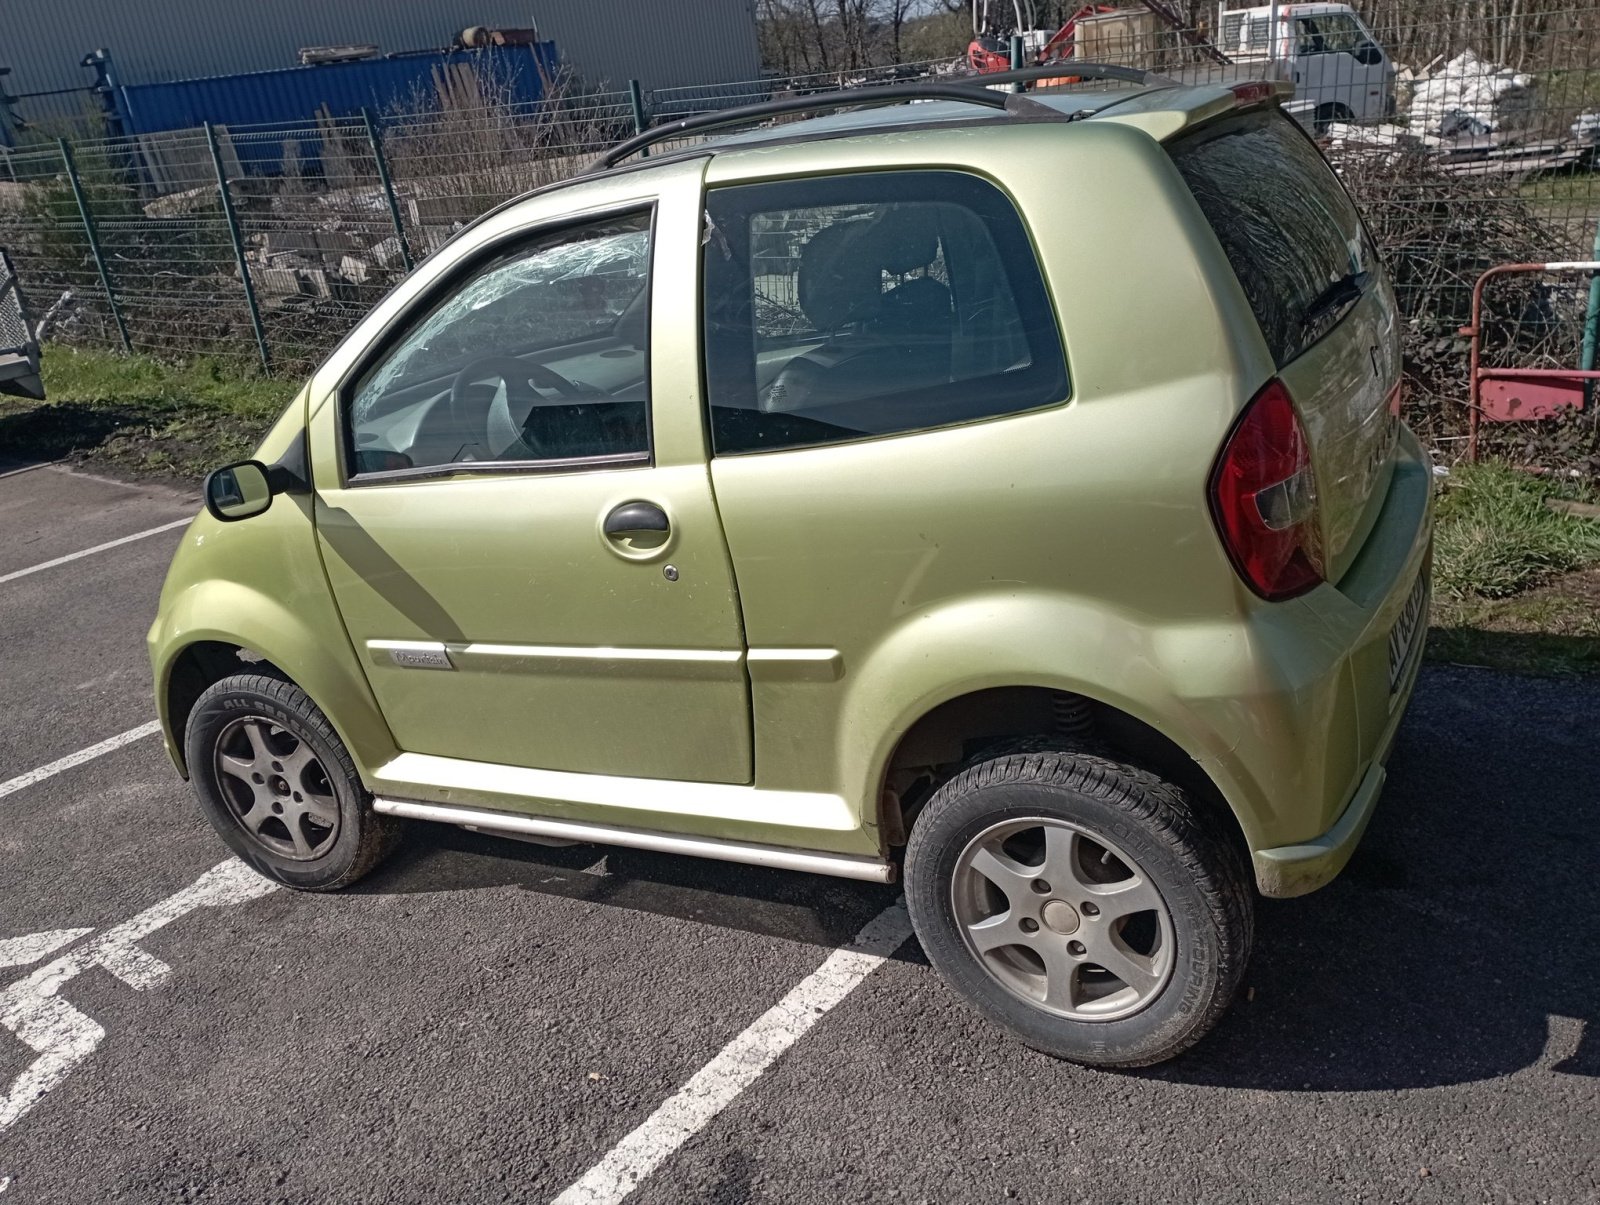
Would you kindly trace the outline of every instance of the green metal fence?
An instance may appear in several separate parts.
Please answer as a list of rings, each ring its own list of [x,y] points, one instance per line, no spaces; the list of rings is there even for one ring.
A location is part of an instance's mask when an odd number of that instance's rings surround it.
[[[508,197],[573,174],[643,123],[771,97],[951,71],[952,62],[685,87],[560,95],[536,105],[443,103],[434,109],[262,127],[213,127],[123,139],[85,138],[29,146],[0,159],[0,245],[8,248],[35,310],[68,296],[49,338],[178,358],[209,355],[240,369],[293,375],[310,368],[415,263],[475,216]],[[1405,337],[1414,419],[1444,441],[1456,437],[1444,411],[1465,395],[1465,345],[1456,332],[1469,316],[1472,282],[1494,262],[1588,259],[1600,238],[1600,5],[1541,14],[1537,25],[1519,27],[1513,62],[1484,61],[1459,23],[1371,29],[1378,42],[1406,48],[1389,105],[1373,110],[1359,80],[1301,90],[1317,103],[1302,114],[1357,197],[1395,276],[1407,322]],[[1500,286],[1488,302],[1485,361],[1542,367],[1577,366],[1585,328],[1600,316],[1600,281],[1555,277]],[[1201,79],[1209,72],[1272,71],[1247,27],[1225,14],[1209,35],[1241,62],[1223,69],[1181,32],[1133,22],[1115,37],[1097,33],[1097,57]],[[1092,230],[1095,214],[1070,214],[1060,220]]]

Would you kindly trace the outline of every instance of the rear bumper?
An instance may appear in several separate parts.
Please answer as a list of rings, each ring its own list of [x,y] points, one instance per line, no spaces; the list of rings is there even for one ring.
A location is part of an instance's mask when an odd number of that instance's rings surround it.
[[[1391,661],[1390,640],[1420,579],[1427,581],[1432,535],[1431,466],[1412,434],[1403,432],[1383,509],[1343,577],[1289,603],[1254,604],[1230,632],[1215,632],[1209,642],[1185,641],[1172,674],[1187,721],[1187,747],[1230,805],[1247,839],[1259,890],[1272,898],[1303,894],[1326,884],[1344,867],[1370,819],[1385,781],[1384,765],[1399,728],[1419,671],[1427,622],[1425,607],[1398,667]]]
[[[1325,886],[1343,870],[1364,834],[1386,782],[1386,764],[1419,673],[1426,637],[1426,609],[1395,697],[1392,713],[1354,793],[1332,828],[1308,841],[1254,851],[1252,857],[1259,891],[1270,898],[1287,898],[1305,894]]]

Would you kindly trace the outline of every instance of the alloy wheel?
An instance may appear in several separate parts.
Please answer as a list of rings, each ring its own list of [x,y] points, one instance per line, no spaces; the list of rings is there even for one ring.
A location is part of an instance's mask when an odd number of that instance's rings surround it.
[[[232,721],[220,732],[215,747],[216,780],[235,820],[254,841],[277,856],[298,861],[312,861],[332,849],[340,827],[340,809],[329,777],[310,745],[289,730],[263,717],[244,717]]]
[[[1031,1005],[1076,1021],[1109,1021],[1135,1014],[1155,1000],[1172,975],[1175,938],[1169,909],[1149,876],[1120,846],[1065,821],[1041,817],[1010,820],[990,826],[970,840],[957,859],[951,887],[955,918],[967,949],[996,982]]]

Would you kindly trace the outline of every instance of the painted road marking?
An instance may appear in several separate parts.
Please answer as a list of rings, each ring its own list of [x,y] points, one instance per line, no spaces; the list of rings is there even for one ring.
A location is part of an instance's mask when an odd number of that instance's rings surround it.
[[[22,569],[0,575],[0,583],[11,581],[85,557],[189,524],[193,515],[175,521],[84,549]]]
[[[194,883],[0,990],[0,1023],[38,1055],[0,1095],[0,1135],[17,1122],[97,1048],[107,1034],[101,1026],[58,995],[61,988],[91,967],[101,967],[130,987],[146,991],[159,985],[171,973],[171,967],[138,947],[136,943],[196,908],[233,906],[271,893],[280,887],[233,858],[210,869]]]
[[[61,461],[53,461],[49,462],[41,462],[0,472],[0,479],[6,478],[49,467],[57,464]]]
[[[30,965],[60,948],[91,932],[91,928],[75,928],[43,932],[7,939],[0,939],[0,968]]]
[[[131,743],[160,731],[160,721],[150,721],[133,729],[109,738],[21,775],[0,783],[0,798],[20,790]]]
[[[834,951],[822,965],[731,1042],[677,1092],[554,1201],[553,1205],[615,1205],[625,1199],[644,1179],[731,1103],[827,1012],[838,1004],[912,934],[903,900],[886,909],[860,931],[848,945]]]

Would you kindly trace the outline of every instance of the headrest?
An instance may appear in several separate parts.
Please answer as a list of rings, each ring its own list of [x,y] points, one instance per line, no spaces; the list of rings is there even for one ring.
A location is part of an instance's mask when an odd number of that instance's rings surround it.
[[[915,204],[895,207],[885,211],[874,223],[868,234],[874,258],[883,270],[896,275],[916,270],[929,264],[938,254],[938,235],[933,207]]]
[[[843,221],[821,229],[808,240],[801,250],[799,269],[798,298],[801,309],[818,331],[832,331],[849,322],[863,321],[875,315],[881,293],[881,273],[878,266],[858,252],[858,243],[868,224],[860,221]]]
[[[800,255],[798,300],[805,315],[819,331],[831,331],[849,322],[865,321],[878,315],[883,292],[882,272],[899,275],[928,265],[938,255],[938,233],[932,206],[915,204],[891,207],[870,221],[845,220],[819,230],[803,247]]]

